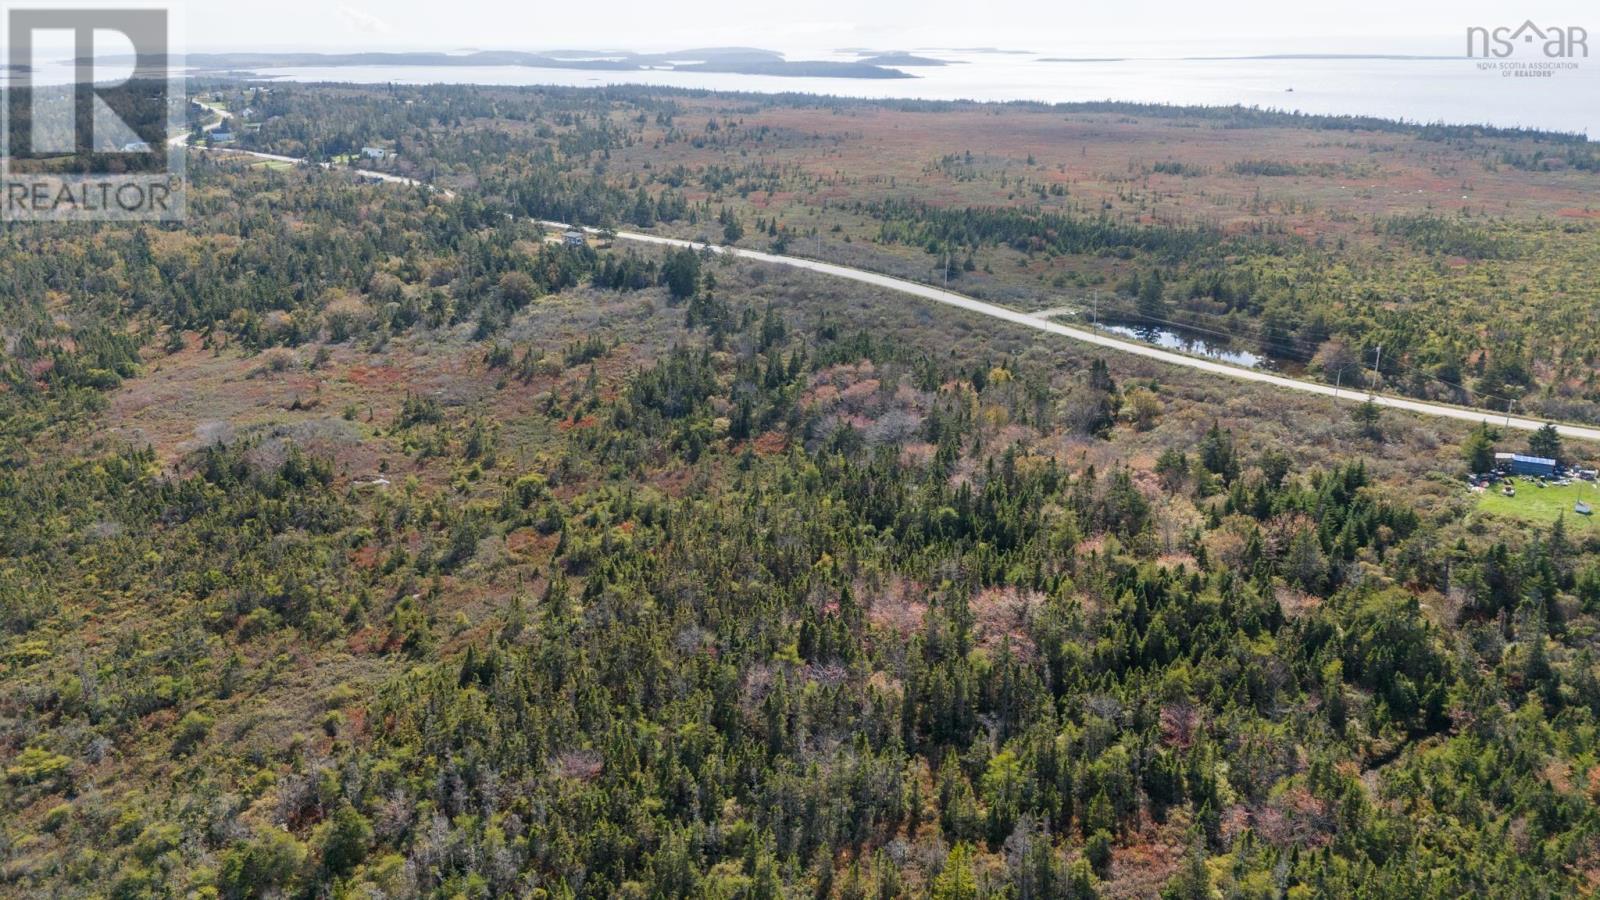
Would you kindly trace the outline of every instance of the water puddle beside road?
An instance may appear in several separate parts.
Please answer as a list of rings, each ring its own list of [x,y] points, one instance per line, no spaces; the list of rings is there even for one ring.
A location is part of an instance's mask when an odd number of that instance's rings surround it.
[[[1273,358],[1240,348],[1232,343],[1168,328],[1129,322],[1101,321],[1097,327],[1101,330],[1161,347],[1248,368],[1270,371],[1282,371],[1285,367]]]

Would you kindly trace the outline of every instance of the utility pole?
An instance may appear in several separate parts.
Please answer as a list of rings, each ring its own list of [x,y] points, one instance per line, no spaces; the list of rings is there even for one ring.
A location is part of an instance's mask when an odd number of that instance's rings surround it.
[[[1369,386],[1369,400],[1374,399],[1377,382],[1379,377],[1379,367],[1381,363],[1382,344],[1380,343],[1377,348],[1372,380]]]
[[[1097,328],[1098,320],[1098,291],[1097,289],[1093,291],[1093,305],[1092,322]]]
[[[1336,375],[1336,384],[1333,396],[1336,403],[1339,397],[1340,387],[1342,383],[1342,366],[1338,368]]]
[[[948,247],[944,259],[944,265],[942,270],[943,282],[943,289],[947,291],[948,289],[948,279],[950,259],[950,253]]]
[[[1510,422],[1515,403],[1515,398],[1511,398],[1508,403],[1508,407],[1505,420],[1505,426],[1508,427]]]

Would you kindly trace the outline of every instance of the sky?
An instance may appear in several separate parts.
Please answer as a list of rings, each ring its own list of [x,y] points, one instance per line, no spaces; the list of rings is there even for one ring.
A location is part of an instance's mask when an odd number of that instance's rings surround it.
[[[192,50],[321,50],[600,49],[667,50],[711,46],[754,46],[784,51],[792,56],[847,47],[882,49],[991,46],[1045,53],[1113,52],[1119,55],[1244,51],[1460,53],[1466,26],[1516,24],[1529,17],[1542,24],[1583,25],[1600,40],[1600,8],[1590,0],[1403,2],[1399,0],[1351,0],[1311,4],[1266,0],[1120,0],[1113,2],[998,0],[810,0],[766,4],[749,0],[697,0],[693,3],[637,0],[538,0],[274,0],[269,4],[242,4],[235,0],[187,0],[187,46]]]

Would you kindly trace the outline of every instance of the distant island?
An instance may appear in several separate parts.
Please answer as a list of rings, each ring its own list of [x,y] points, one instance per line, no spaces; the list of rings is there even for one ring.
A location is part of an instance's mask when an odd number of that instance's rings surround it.
[[[191,68],[208,71],[252,69],[366,66],[455,67],[513,66],[606,71],[638,71],[646,69],[755,75],[873,79],[913,78],[910,74],[888,67],[891,63],[872,60],[849,62],[786,59],[782,53],[756,48],[728,47],[695,49],[666,53],[642,53],[606,50],[514,51],[477,51],[462,53],[422,52],[369,52],[345,53],[287,52],[229,52],[188,54],[181,62]],[[942,60],[893,63],[901,65],[942,65]],[[922,59],[901,54],[902,60]]]
[[[1456,60],[1462,57],[1445,55],[1388,54],[1352,53],[1284,53],[1280,54],[1245,55],[1237,56],[1198,56],[1180,57],[1186,61],[1280,60]]]
[[[1137,59],[1151,59],[1174,60],[1188,62],[1192,61],[1307,60],[1433,60],[1456,59],[1460,57],[1429,55],[1388,54],[1287,54],[1274,54],[1222,56],[1143,57]],[[1052,63],[1083,63],[1126,62],[1135,57],[1039,57],[1035,62]]]
[[[926,48],[936,52],[943,50],[953,52],[1016,55],[1031,55],[1033,51],[1014,49],[1007,49],[992,47],[955,47],[953,48]]]
[[[672,71],[726,73],[750,75],[768,75],[798,77],[825,77],[875,79],[911,78],[916,77],[899,70],[863,62],[813,61],[791,61],[780,60],[767,62],[713,62],[673,65]]]
[[[957,61],[953,61],[899,52],[892,52],[866,56],[856,62],[876,66],[905,67],[927,67],[944,66],[961,63]]]

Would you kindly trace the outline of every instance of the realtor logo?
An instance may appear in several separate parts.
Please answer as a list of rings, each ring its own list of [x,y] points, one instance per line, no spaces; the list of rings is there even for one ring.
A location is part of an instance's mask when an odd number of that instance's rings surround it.
[[[0,218],[10,221],[173,220],[183,214],[184,151],[169,135],[182,134],[185,109],[181,71],[171,70],[172,22],[167,9],[38,7],[6,9],[4,123],[0,130]]]
[[[1530,19],[1515,27],[1507,26],[1492,28],[1470,26],[1467,30],[1467,54],[1469,58],[1486,58],[1505,59],[1522,52],[1537,52],[1547,59],[1588,58],[1588,34],[1585,28],[1578,26],[1562,26],[1540,27]]]

